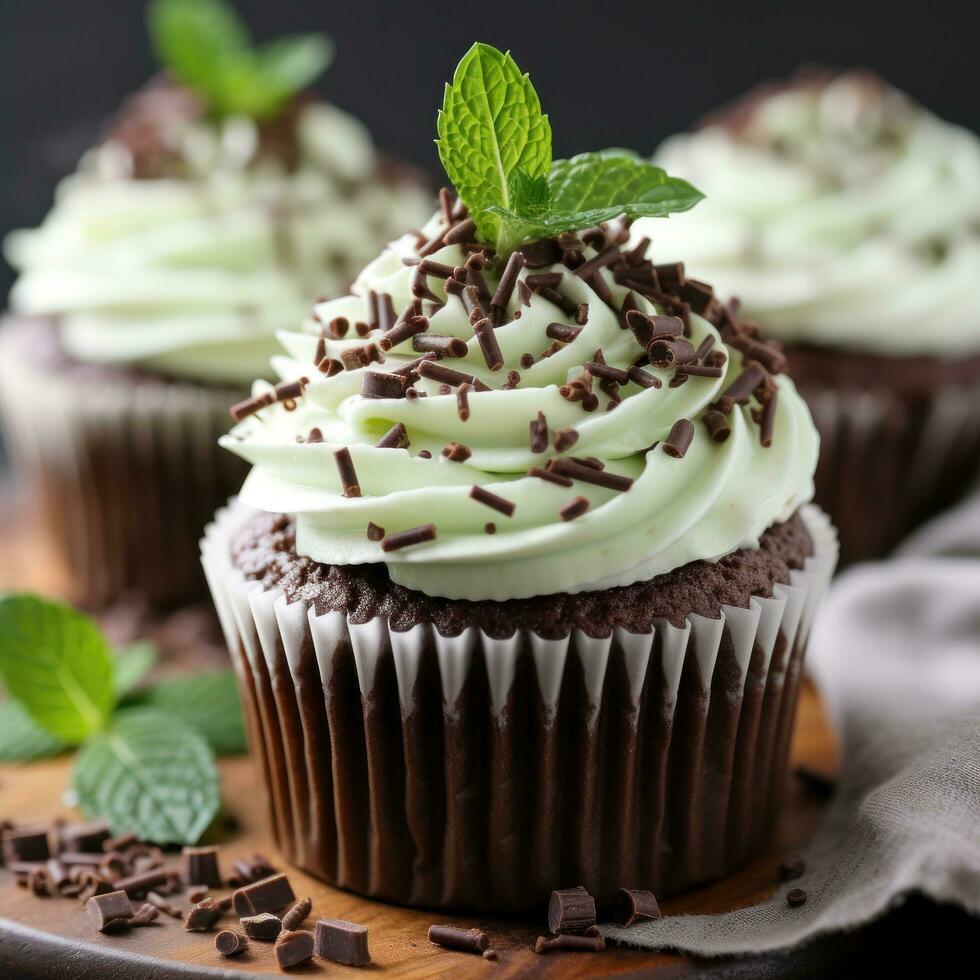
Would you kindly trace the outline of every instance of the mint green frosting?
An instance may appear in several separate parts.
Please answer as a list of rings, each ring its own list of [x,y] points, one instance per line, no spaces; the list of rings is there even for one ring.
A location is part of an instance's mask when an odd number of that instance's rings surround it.
[[[668,140],[655,155],[656,162],[696,184],[708,196],[695,210],[667,219],[637,221],[633,234],[651,236],[659,261],[684,260],[689,274],[712,282],[721,293],[740,297],[745,312],[759,320],[769,334],[793,341],[897,355],[925,353],[954,357],[980,350],[980,137],[960,127],[946,123],[881,81],[860,72],[788,86],[760,99],[750,111]]]
[[[376,181],[379,162],[368,133],[357,120],[330,105],[310,104],[298,118],[299,164],[293,172],[264,157],[256,159],[257,131],[250,119],[232,118],[217,126],[198,120],[176,119],[165,137],[182,161],[185,178],[132,179],[128,150],[112,139],[91,151],[57,189],[55,205],[39,229],[10,234],[5,249],[10,263],[21,272],[9,300],[15,313],[60,317],[64,346],[71,355],[88,362],[128,364],[189,379],[246,384],[267,372],[269,358],[275,350],[274,331],[305,316],[312,296],[340,293],[384,242],[427,218],[429,196],[411,183],[387,184]]]
[[[417,357],[409,342],[385,354],[385,363],[326,377],[313,367],[317,321],[309,320],[302,331],[279,334],[286,353],[273,361],[282,379],[310,378],[306,392],[291,412],[279,403],[243,421],[221,443],[254,465],[241,493],[245,502],[262,510],[295,515],[298,552],[323,563],[348,564],[385,561],[395,582],[426,593],[458,599],[505,599],[609,587],[647,579],[696,559],[715,559],[738,548],[757,546],[759,535],[810,499],[819,441],[807,409],[789,379],[781,375],[773,445],[764,449],[747,407],[732,410],[732,436],[721,445],[710,440],[701,416],[741,368],[741,355],[724,347],[711,323],[692,316],[692,343],[711,335],[728,356],[726,378],[693,378],[680,387],[668,387],[671,372],[649,369],[665,383],[659,390],[625,384],[620,407],[606,411],[609,398],[598,389],[600,407],[591,414],[559,395],[558,386],[577,376],[599,347],[609,364],[626,368],[643,353],[634,337],[586,283],[565,271],[563,292],[575,301],[589,303],[588,321],[578,337],[552,356],[521,369],[522,353],[538,355],[551,344],[545,333],[548,323],[573,321],[547,299],[535,294],[523,309],[515,290],[508,321],[495,331],[506,365],[498,372],[489,372],[461,303],[454,297],[431,317],[430,332],[464,339],[468,347],[467,357],[444,362],[493,386],[495,390],[469,392],[470,417],[461,421],[455,393],[439,394],[439,384],[423,379],[417,385],[428,397],[410,400],[362,398],[363,370],[391,370]],[[568,489],[525,474],[530,467],[544,465],[557,451],[531,452],[528,425],[541,410],[552,430],[574,426],[580,439],[565,455],[598,457],[610,471],[636,480],[629,491],[619,492],[578,482]],[[338,316],[367,322],[367,290],[390,293],[397,311],[411,303],[412,261],[418,260],[414,235],[395,242],[363,271],[349,296],[319,305],[314,314],[323,324]],[[365,534],[369,521],[391,533],[429,523],[437,525],[437,540],[387,554]],[[691,419],[696,429],[692,445],[682,460],[670,457],[658,446],[679,418]],[[344,498],[332,452],[349,447],[363,495]],[[480,485],[516,503],[512,518],[471,499],[471,486]],[[397,421],[405,424],[411,441],[408,449],[374,449],[375,442]],[[579,495],[589,499],[589,511],[571,523],[561,520],[559,510]],[[325,344],[330,358],[366,342],[353,334]],[[462,442],[473,454],[463,463],[440,456],[448,442]],[[431,258],[454,267],[466,258],[458,246],[448,246]],[[501,388],[511,368],[521,373],[517,388]],[[627,292],[602,272],[618,304]],[[324,442],[301,442],[314,426],[320,429]],[[429,286],[443,299],[442,283],[430,277]],[[496,524],[496,534],[485,533],[487,521]],[[439,227],[435,218],[425,230],[433,234]],[[644,311],[656,309],[640,298]]]

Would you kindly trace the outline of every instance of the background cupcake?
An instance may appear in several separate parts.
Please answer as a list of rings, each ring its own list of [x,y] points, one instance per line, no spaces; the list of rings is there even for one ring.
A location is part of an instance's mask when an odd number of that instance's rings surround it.
[[[813,609],[835,561],[833,531],[809,501],[818,442],[807,408],[781,370],[781,355],[702,285],[686,282],[676,265],[653,265],[645,243],[627,250],[627,215],[663,215],[695,204],[700,194],[652,165],[618,152],[551,162],[551,131],[533,89],[508,55],[478,44],[461,61],[439,117],[440,156],[461,197],[443,191],[439,212],[421,231],[398,240],[364,270],[349,296],[318,305],[302,331],[281,334],[280,385],[259,384],[234,413],[243,420],[221,443],[254,465],[238,501],[220,515],[203,542],[203,561],[243,690],[252,744],[268,787],[277,842],[289,859],[330,882],[375,897],[416,905],[512,910],[536,906],[555,888],[575,880],[605,901],[622,884],[673,892],[736,868],[766,842],[781,794],[801,664]],[[517,108],[493,118],[478,108],[491,96]]]
[[[980,138],[964,129],[944,122],[870,73],[808,72],[785,84],[762,87],[711,118],[693,133],[668,139],[655,156],[658,162],[697,183],[709,198],[696,212],[661,223],[638,222],[635,235],[651,234],[658,259],[684,259],[689,274],[710,280],[722,293],[740,297],[743,315],[758,319],[770,334],[784,340],[794,376],[811,407],[823,441],[816,499],[830,510],[841,530],[843,556],[849,561],[881,554],[897,542],[910,527],[953,500],[975,478],[980,451],[980,335]]]
[[[58,188],[54,207],[39,229],[11,234],[5,254],[21,274],[10,296],[12,316],[0,338],[0,394],[14,458],[54,535],[77,601],[97,606],[132,588],[165,605],[189,598],[202,587],[194,542],[217,503],[236,490],[244,471],[216,452],[214,442],[227,425],[227,406],[267,369],[275,328],[301,318],[313,296],[343,290],[366,260],[392,235],[423,220],[425,199],[417,180],[379,158],[363,125],[342,111],[302,92],[329,60],[330,44],[321,36],[292,37],[254,48],[231,9],[215,1],[160,0],[150,8],[153,37],[168,73],[129,99],[100,142]]]

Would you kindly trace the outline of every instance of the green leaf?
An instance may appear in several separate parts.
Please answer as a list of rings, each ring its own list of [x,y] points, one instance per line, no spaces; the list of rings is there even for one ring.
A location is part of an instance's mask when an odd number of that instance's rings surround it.
[[[234,674],[230,669],[196,673],[163,681],[138,694],[137,699],[139,704],[160,709],[196,729],[206,740],[216,754],[223,755],[242,753],[248,750],[242,709]]]
[[[114,662],[108,645],[96,626],[89,618],[65,605],[22,594],[0,597],[0,671],[8,691],[43,729],[68,743],[77,744],[102,728],[115,707]]]
[[[446,172],[477,224],[478,233],[486,242],[495,243],[500,223],[499,217],[488,209],[495,206],[510,212],[516,207],[511,195],[511,175],[520,168],[530,179],[547,175],[551,164],[551,131],[548,117],[542,113],[538,97],[527,75],[522,73],[510,55],[483,43],[476,43],[467,53],[457,67],[452,83],[446,86],[443,105],[437,120],[439,156]]]
[[[155,646],[150,641],[139,641],[117,651],[116,660],[115,681],[117,694],[120,699],[130,693],[152,668],[156,662],[157,654]]]
[[[149,26],[159,60],[180,81],[197,91],[207,102],[212,114],[216,116],[243,114],[262,119],[275,116],[298,91],[306,86],[327,67],[333,57],[333,44],[325,34],[314,34],[285,37],[255,48],[246,27],[232,6],[220,0],[154,0],[149,11]]]
[[[617,151],[598,151],[554,162],[548,181],[548,199],[546,208],[537,203],[530,209],[507,210],[497,207],[491,208],[508,232],[507,247],[513,248],[525,239],[551,237],[565,231],[581,229],[624,215],[631,217],[661,217],[690,209],[703,198],[702,194],[686,181],[670,176],[662,169],[637,157]]]
[[[0,763],[32,761],[57,755],[64,751],[67,747],[62,741],[41,728],[17,702],[11,699],[0,701]]]
[[[142,839],[161,844],[195,844],[208,826],[220,807],[219,780],[212,752],[203,737],[174,717],[154,709],[131,708],[119,712],[112,727],[86,744],[75,759],[72,781],[81,808],[88,818],[107,818],[115,833],[133,832]]]
[[[148,23],[153,44],[159,60],[177,79],[207,96],[212,96],[215,86],[219,84],[226,65],[248,51],[251,41],[248,31],[233,7],[222,0],[153,0],[148,10]]]

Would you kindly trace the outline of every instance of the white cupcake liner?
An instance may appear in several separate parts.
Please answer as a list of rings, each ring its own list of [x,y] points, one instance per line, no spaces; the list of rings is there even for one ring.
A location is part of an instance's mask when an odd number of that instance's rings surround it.
[[[659,620],[645,636],[618,629],[606,640],[577,631],[555,641],[526,630],[500,641],[471,626],[458,637],[443,637],[429,624],[396,633],[381,617],[359,625],[339,611],[323,613],[246,578],[231,562],[231,539],[255,512],[235,499],[216,516],[202,543],[202,561],[242,689],[252,749],[268,789],[276,841],[288,860],[329,883],[372,897],[413,905],[478,910],[514,911],[540,905],[554,888],[582,884],[603,901],[623,885],[672,893],[730,872],[754,855],[768,839],[782,794],[805,645],[815,610],[837,563],[837,537],[825,514],[810,505],[801,512],[814,543],[814,555],[769,597],[752,597],[747,608],[724,606],[718,620],[691,614],[683,629]]]
[[[247,468],[216,444],[229,427],[228,406],[242,395],[237,391],[135,376],[101,378],[37,364],[25,349],[25,332],[38,325],[20,320],[0,329],[0,413],[15,472],[30,502],[36,505],[65,573],[72,600],[89,607],[105,606],[124,593],[141,594],[155,604],[169,605],[203,596],[206,590],[200,571],[197,540],[216,509],[238,490]]]
[[[800,387],[821,437],[821,453],[816,476],[816,500],[827,510],[840,532],[842,564],[884,557],[916,526],[948,507],[970,489],[980,477],[980,385],[949,385],[931,396],[908,403],[883,390],[840,390],[812,385]]]

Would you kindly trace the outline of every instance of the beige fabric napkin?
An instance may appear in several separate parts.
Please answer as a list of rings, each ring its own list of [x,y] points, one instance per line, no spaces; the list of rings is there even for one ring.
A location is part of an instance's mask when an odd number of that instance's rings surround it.
[[[622,929],[612,924],[601,927],[605,936],[623,944],[711,957],[785,950],[833,932],[853,929],[878,917],[909,894],[918,893],[980,916],[980,500],[979,496],[921,530],[889,561],[858,566],[838,577],[818,614],[808,655],[810,671],[817,682],[842,745],[843,770],[835,797],[811,845],[804,852],[806,875],[777,889],[770,900],[754,907],[722,915],[683,915]],[[784,895],[792,887],[803,887],[808,897],[803,907],[789,908]]]

